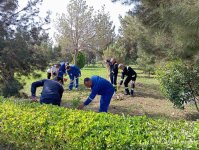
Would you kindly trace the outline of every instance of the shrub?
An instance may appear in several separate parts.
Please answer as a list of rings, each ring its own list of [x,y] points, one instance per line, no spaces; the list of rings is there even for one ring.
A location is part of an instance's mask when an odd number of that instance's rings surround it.
[[[86,62],[86,55],[85,57],[84,53],[80,52],[78,52],[77,57],[77,61],[76,65],[81,69],[85,66]]]
[[[160,82],[162,92],[173,104],[179,108],[184,108],[184,104],[188,103],[192,101],[193,101],[198,111],[199,111],[197,104],[199,93],[199,68],[196,64],[196,66],[188,65],[184,63],[181,61],[176,61],[174,62],[169,63],[164,67],[160,67],[157,72],[158,77]]]
[[[0,143],[4,143],[6,145],[11,145],[13,149],[57,149],[61,150],[72,149],[89,149],[93,150],[104,149],[198,149],[199,147],[198,139],[199,135],[199,122],[174,121],[149,119],[145,117],[128,117],[103,113],[88,112],[68,109],[62,107],[58,107],[50,105],[42,105],[35,103],[29,104],[31,103],[6,100],[0,98]]]

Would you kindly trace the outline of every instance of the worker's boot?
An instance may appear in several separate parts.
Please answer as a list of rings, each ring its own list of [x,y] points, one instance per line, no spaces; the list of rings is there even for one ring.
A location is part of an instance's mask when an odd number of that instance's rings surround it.
[[[130,95],[129,89],[127,87],[125,90],[125,95]]]
[[[117,92],[117,85],[113,85],[114,87],[115,92]]]
[[[134,89],[131,89],[131,92],[130,94],[133,98],[134,94]]]

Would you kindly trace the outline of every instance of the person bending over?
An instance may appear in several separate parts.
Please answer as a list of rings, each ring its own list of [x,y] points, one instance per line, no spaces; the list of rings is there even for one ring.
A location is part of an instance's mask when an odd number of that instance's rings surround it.
[[[135,82],[137,77],[137,73],[129,66],[126,66],[122,64],[119,64],[118,68],[122,70],[121,80],[120,83],[120,87],[123,83],[123,81],[126,75],[126,78],[124,82],[125,91],[125,95],[129,95],[133,96],[134,94]],[[130,81],[132,81],[131,84],[131,92],[129,92],[129,90],[128,85]]]
[[[86,78],[84,79],[84,83],[87,88],[91,88],[91,93],[90,95],[84,103],[80,104],[81,105],[77,108],[79,109],[83,109],[84,107],[85,106],[90,104],[95,97],[97,95],[101,95],[100,101],[100,105],[99,112],[107,112],[109,107],[109,105],[111,101],[111,99],[114,93],[114,88],[112,84],[107,80],[101,77],[97,76],[93,76],[90,78]]]
[[[81,76],[81,72],[79,68],[78,67],[74,65],[70,66],[68,65],[66,68],[68,76],[69,74],[70,81],[69,90],[72,90],[73,88],[74,82],[75,80],[75,88],[78,89],[79,83],[79,77]]]
[[[39,87],[43,86],[43,88],[40,99],[40,103],[43,104],[41,103],[56,105],[60,106],[61,102],[62,95],[64,91],[62,84],[63,82],[62,83],[62,78],[57,77],[55,80],[52,80],[46,79],[35,82],[33,82],[31,87],[32,101],[36,101],[36,91],[37,87]]]

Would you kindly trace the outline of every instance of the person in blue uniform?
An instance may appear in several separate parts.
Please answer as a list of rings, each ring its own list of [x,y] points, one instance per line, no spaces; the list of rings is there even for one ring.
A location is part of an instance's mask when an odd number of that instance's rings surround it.
[[[69,90],[72,90],[73,88],[74,82],[75,80],[75,88],[78,89],[79,83],[79,77],[81,76],[81,72],[79,68],[78,67],[74,65],[70,66],[69,65],[66,67],[67,73],[68,74],[71,81],[70,80]]]
[[[35,82],[33,82],[31,87],[32,101],[37,101],[36,98],[36,91],[37,87],[39,87],[43,86],[43,88],[40,99],[40,103],[43,104],[41,103],[56,105],[60,106],[61,102],[62,95],[64,91],[62,84],[62,79],[58,77],[54,80],[52,80],[46,79]]]
[[[70,64],[68,62],[64,63],[66,62],[61,62],[60,65],[58,72],[57,78],[58,77],[62,78],[63,85],[65,80],[66,81],[65,79],[64,81],[64,76],[66,76],[66,67]]]
[[[58,73],[58,77],[62,78],[63,80],[63,78],[66,73],[66,63],[62,63],[60,64],[61,66],[59,68]]]
[[[123,83],[123,81],[126,75],[126,78],[124,82],[125,90],[125,95],[129,95],[133,96],[134,94],[135,82],[137,77],[137,73],[129,66],[126,66],[122,64],[119,64],[118,68],[122,70],[121,80],[120,83],[120,87]],[[129,90],[128,85],[130,81],[132,81],[131,84],[131,92],[129,92]]]
[[[114,88],[112,84],[107,80],[101,77],[97,76],[93,76],[90,78],[86,78],[84,79],[84,83],[87,88],[91,88],[91,93],[90,95],[84,103],[80,104],[81,105],[77,108],[79,109],[83,109],[84,107],[85,106],[90,104],[95,97],[97,95],[101,95],[100,104],[99,112],[107,112],[113,95],[114,93]]]

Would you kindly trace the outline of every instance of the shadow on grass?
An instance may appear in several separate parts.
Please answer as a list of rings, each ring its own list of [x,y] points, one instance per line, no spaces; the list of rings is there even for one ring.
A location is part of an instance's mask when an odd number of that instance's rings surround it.
[[[153,76],[144,75],[141,73],[137,73],[141,75],[140,77],[138,74],[138,78],[151,79],[157,79],[157,78]]]
[[[199,112],[197,113],[192,113],[186,114],[186,120],[193,121],[199,120]]]
[[[139,97],[147,98],[160,99],[164,99],[164,97],[160,95],[155,93],[151,93],[141,92],[140,91],[135,93],[137,94],[134,96]]]
[[[159,86],[154,84],[142,84],[138,83],[136,87],[136,97],[152,98],[157,99],[164,99],[164,98],[159,89]]]

